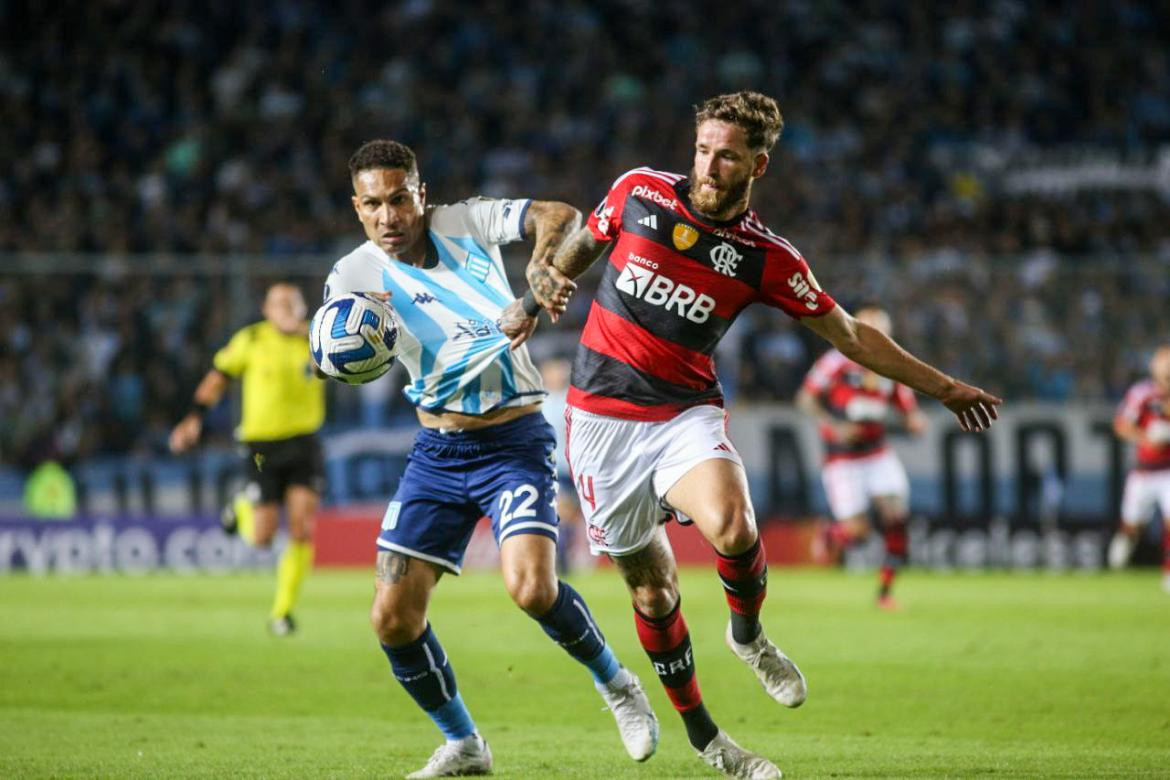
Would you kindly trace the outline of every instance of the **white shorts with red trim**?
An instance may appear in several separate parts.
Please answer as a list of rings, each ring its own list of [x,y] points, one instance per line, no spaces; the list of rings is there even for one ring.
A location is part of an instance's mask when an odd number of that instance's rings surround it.
[[[599,415],[570,406],[566,413],[566,455],[585,519],[591,552],[621,555],[636,552],[650,543],[659,524],[670,514],[680,514],[665,504],[664,496],[697,463],[716,458],[731,460],[742,466],[742,461],[727,435],[724,409],[711,405],[701,405],[686,410],[670,420],[658,422],[629,420]]]
[[[903,465],[894,452],[887,448],[875,454],[856,458],[843,458],[829,462],[823,467],[822,479],[831,512],[835,519],[840,520],[861,515],[867,512],[874,497],[894,497],[908,503],[909,493],[909,481]]]
[[[1139,525],[1148,520],[1155,507],[1160,510],[1160,518],[1170,519],[1170,470],[1142,471],[1134,470],[1127,477],[1123,493],[1121,510],[1122,522],[1131,526]]]

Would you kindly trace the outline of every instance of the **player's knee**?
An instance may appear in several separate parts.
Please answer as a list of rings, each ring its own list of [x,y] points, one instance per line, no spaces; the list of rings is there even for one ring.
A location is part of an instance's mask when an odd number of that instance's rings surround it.
[[[509,594],[517,606],[531,616],[538,617],[549,612],[555,603],[558,593],[558,588],[555,576],[547,577],[534,572],[515,575],[509,578],[506,584]]]
[[[752,509],[748,506],[733,509],[726,512],[719,522],[715,536],[714,545],[721,554],[728,555],[737,555],[747,551],[755,544],[758,538],[758,534]]]
[[[257,547],[261,547],[265,548],[271,546],[276,534],[276,528],[263,528],[258,525],[253,529],[252,544]]]
[[[652,618],[660,618],[669,615],[678,603],[679,595],[676,585],[670,585],[645,585],[632,589],[632,594],[635,607],[642,615]]]
[[[425,629],[425,616],[419,616],[403,611],[387,600],[375,598],[370,614],[371,626],[381,642],[389,646],[400,646],[414,641]]]

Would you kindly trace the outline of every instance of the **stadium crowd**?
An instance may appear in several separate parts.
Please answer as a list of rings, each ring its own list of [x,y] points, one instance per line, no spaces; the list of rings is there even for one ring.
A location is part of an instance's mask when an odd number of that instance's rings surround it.
[[[412,145],[424,160],[431,201],[528,192],[590,209],[620,172],[641,163],[676,171],[689,159],[691,105],[709,94],[751,86],[778,96],[788,122],[774,161],[754,196],[762,217],[802,249],[823,284],[846,304],[879,299],[893,312],[897,337],[927,359],[1007,397],[1113,399],[1143,366],[1170,289],[1170,153],[1158,148],[1170,135],[1170,8],[1164,3],[1101,2],[793,3],[663,9],[650,2],[472,3],[411,0],[399,4],[117,1],[79,5],[70,12],[26,1],[4,4],[0,78],[0,253],[94,253],[94,273],[54,273],[54,257],[38,259],[46,274],[0,272],[0,462],[9,464],[103,452],[159,451],[210,353],[239,322],[227,275],[107,273],[99,257],[143,253],[244,253],[267,257],[267,271],[278,274],[282,257],[337,254],[357,240],[345,163],[352,149],[372,136],[392,136]],[[743,316],[718,360],[733,399],[790,399],[816,348],[799,327],[758,306]],[[562,328],[582,324],[590,290],[586,285]],[[557,352],[559,336],[545,325],[543,349]],[[303,279],[311,300],[320,279]]]

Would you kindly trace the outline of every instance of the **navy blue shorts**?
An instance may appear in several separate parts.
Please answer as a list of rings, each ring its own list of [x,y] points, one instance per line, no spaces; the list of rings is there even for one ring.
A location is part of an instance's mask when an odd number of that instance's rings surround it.
[[[396,551],[440,565],[458,575],[463,557],[477,520],[488,515],[497,544],[516,534],[539,534],[557,540],[559,519],[556,514],[555,433],[542,414],[538,412],[486,429],[445,434],[428,428],[418,433],[399,486],[385,513],[377,543],[379,550]]]

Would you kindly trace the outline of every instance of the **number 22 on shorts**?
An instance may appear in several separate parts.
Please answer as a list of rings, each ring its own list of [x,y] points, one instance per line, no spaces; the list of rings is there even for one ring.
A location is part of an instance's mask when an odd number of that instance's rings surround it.
[[[514,519],[529,517],[535,517],[537,513],[533,507],[539,497],[539,491],[531,484],[521,484],[515,491],[505,490],[499,496],[500,513],[499,524],[501,528]],[[515,509],[511,508],[514,500],[516,504]]]

